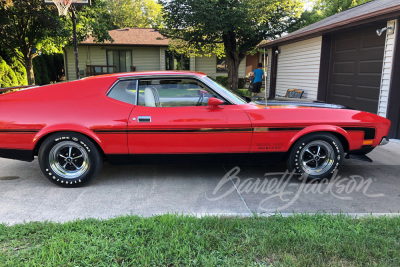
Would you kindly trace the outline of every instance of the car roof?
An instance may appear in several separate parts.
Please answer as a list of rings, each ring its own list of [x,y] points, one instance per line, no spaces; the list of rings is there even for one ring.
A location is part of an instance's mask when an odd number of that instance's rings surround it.
[[[182,76],[180,75],[187,76],[193,76],[202,77],[206,76],[206,73],[201,72],[189,71],[139,71],[135,72],[117,73],[103,75],[99,75],[103,77],[108,77],[125,78],[139,76],[143,77],[144,76]],[[91,76],[94,77],[100,77],[98,76]]]

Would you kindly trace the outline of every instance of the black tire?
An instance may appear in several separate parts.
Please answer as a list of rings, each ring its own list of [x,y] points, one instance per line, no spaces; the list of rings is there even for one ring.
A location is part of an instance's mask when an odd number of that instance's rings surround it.
[[[102,163],[102,159],[99,151],[92,141],[80,134],[71,132],[60,132],[51,135],[46,139],[40,147],[38,155],[40,167],[43,173],[49,180],[57,185],[64,187],[78,187],[84,185],[97,175],[101,169]]]
[[[344,151],[341,142],[333,135],[329,133],[314,133],[305,136],[296,141],[290,150],[287,162],[288,169],[291,171],[296,170],[297,173],[304,174],[308,174],[308,178],[313,179],[329,178],[335,170],[341,166],[344,156]]]

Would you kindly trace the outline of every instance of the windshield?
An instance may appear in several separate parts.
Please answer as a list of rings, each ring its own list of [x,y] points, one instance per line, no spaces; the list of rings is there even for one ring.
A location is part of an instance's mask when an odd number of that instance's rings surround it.
[[[245,104],[247,103],[244,98],[243,98],[232,91],[226,88],[215,81],[208,77],[203,78],[210,84],[215,87],[232,100],[237,104]]]

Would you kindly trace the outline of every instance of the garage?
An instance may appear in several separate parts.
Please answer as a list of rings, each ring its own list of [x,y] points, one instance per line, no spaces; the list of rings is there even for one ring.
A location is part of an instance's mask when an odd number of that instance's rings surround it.
[[[385,40],[384,36],[379,36],[375,33],[377,28],[382,28],[386,25],[384,24],[358,30],[335,34],[331,38],[331,48],[327,98],[327,102],[341,104],[351,108],[377,113],[380,90],[382,70],[384,54]]]
[[[400,139],[400,67],[400,1],[394,0],[374,0],[341,12],[310,25],[259,46],[268,51],[267,80],[267,88],[269,98],[284,96],[289,89],[299,89],[305,93],[301,96],[307,101],[319,101],[340,104],[351,108],[371,112],[387,118],[393,123],[387,137]]]

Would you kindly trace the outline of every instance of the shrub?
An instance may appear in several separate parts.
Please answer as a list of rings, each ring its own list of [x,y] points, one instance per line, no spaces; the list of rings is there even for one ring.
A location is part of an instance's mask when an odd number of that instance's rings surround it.
[[[0,88],[16,86],[18,86],[18,81],[16,76],[14,72],[10,66],[0,57]]]
[[[44,84],[42,82],[41,75],[42,77],[42,65],[41,67],[40,62],[38,58],[39,57],[37,57],[33,59],[33,68],[35,79],[35,83],[36,85],[40,85]]]
[[[226,76],[217,76],[216,79],[217,82],[223,86],[227,88],[228,88],[228,77]]]
[[[46,63],[45,56],[39,56],[38,58],[41,66],[42,68],[42,74],[41,76],[42,84],[49,84],[50,82],[49,69]]]
[[[228,77],[226,76],[217,76],[215,80],[222,85],[227,88],[228,88]],[[238,84],[238,88],[245,88],[246,80],[245,78],[239,78]]]
[[[35,84],[39,85],[43,85],[51,83],[50,82],[50,77],[49,79],[48,69],[44,56],[40,55],[42,56],[38,56],[33,59],[33,67],[35,78]]]
[[[56,75],[56,80],[54,80],[58,82],[64,80],[65,73],[64,72],[64,59],[63,54],[54,54],[53,56],[55,69]]]
[[[251,96],[251,92],[247,89],[239,89],[235,92],[242,96],[246,97],[250,97]]]
[[[26,69],[22,63],[15,58],[13,58],[12,61],[11,67],[13,70],[15,74],[18,81],[18,86],[21,86],[28,85]]]
[[[246,80],[245,78],[239,78],[238,84],[238,88],[242,89],[245,88]]]
[[[61,54],[55,54],[51,55],[42,55],[38,56],[33,59],[33,65],[35,77],[35,83],[39,85],[43,85],[48,84],[52,82],[58,82],[62,80],[64,76],[63,55]]]
[[[52,55],[42,55],[43,59],[45,62],[48,73],[49,80],[55,82],[53,81],[57,81],[57,77],[56,72],[54,61],[54,56]]]

